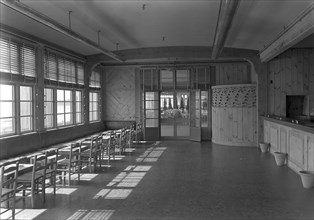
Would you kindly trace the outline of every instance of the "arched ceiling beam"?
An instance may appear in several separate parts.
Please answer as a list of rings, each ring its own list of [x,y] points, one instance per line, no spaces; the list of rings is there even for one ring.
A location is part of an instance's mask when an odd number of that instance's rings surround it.
[[[278,36],[265,46],[265,48],[260,51],[260,58],[262,62],[267,62],[273,58],[277,56],[292,46],[296,44],[304,39],[314,33],[314,3],[313,3],[306,9],[289,24],[284,28],[284,30],[279,33]]]
[[[112,52],[111,51],[104,48],[94,42],[83,36],[74,31],[59,23],[54,20],[23,4],[18,1],[14,0],[0,0],[1,4],[2,4],[28,17],[48,27],[65,35],[90,47],[95,49],[101,53],[104,54],[109,57],[120,62],[121,62],[125,61],[121,57]]]
[[[217,22],[214,40],[213,45],[212,55],[212,59],[217,59],[221,53],[224,47],[224,45],[228,35],[228,33],[232,24],[233,19],[236,13],[240,0],[221,0],[220,5],[219,13]]]

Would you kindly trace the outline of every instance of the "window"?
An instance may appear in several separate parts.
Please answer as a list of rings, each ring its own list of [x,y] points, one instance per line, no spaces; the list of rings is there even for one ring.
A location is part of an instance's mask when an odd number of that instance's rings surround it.
[[[76,105],[76,123],[78,124],[82,123],[82,92],[80,91],[76,91],[75,93],[76,95],[75,94],[76,99],[75,97]]]
[[[0,55],[1,53],[0,60],[0,71],[2,72],[6,72],[11,73],[18,74],[18,47],[17,43],[16,43],[2,39],[0,39]]]
[[[47,88],[45,88],[44,91],[44,127],[47,128],[53,128],[54,126],[54,120],[53,99],[53,89]]]
[[[99,119],[99,93],[95,92],[90,92],[89,95],[89,121],[98,121]]]
[[[32,87],[28,86],[20,86],[20,131],[22,132],[33,131],[33,104]]]
[[[84,85],[84,65],[81,63],[77,63],[77,83],[83,85]]]
[[[73,108],[72,95],[72,91],[68,90],[57,90],[57,126],[61,126],[73,124]]]
[[[57,58],[55,54],[49,53],[47,51],[45,58],[45,77],[46,79],[57,80]]]
[[[62,82],[84,85],[84,64],[82,63],[66,57],[67,56],[58,55],[52,52],[48,51],[46,51],[45,56],[45,73],[44,75],[45,79]]]
[[[70,60],[65,58],[59,57],[58,60],[58,67],[59,77],[59,81],[64,82],[72,83],[76,83],[76,79],[75,64],[74,62]]]
[[[100,68],[96,67],[92,72],[90,79],[90,87],[94,87],[98,88],[102,87],[100,85]]]
[[[160,79],[161,89],[173,89],[174,87],[174,72],[170,70],[161,70],[160,75]]]
[[[12,85],[8,85],[0,84],[0,135],[4,135],[13,134],[15,133],[15,115],[14,90],[14,86]]]
[[[29,46],[24,44],[25,43],[19,43],[9,40],[4,39],[0,39],[0,71],[8,73],[26,75],[26,76],[35,77],[36,75],[36,61],[35,63],[36,56],[34,47]]]

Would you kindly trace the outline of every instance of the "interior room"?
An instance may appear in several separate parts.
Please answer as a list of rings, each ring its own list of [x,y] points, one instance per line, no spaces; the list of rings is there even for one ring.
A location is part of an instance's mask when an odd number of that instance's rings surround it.
[[[0,219],[216,219],[254,219],[258,220],[289,219],[309,220],[314,218],[314,0],[70,0],[62,1],[40,0],[0,0],[0,186],[1,206]]]

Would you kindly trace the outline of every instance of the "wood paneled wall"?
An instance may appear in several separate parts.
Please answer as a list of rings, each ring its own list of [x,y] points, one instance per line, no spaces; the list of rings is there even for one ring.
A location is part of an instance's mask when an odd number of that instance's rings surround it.
[[[268,64],[268,113],[281,116],[286,116],[286,95],[309,95],[309,106],[306,110],[308,114],[313,108],[314,111],[314,49],[290,49],[285,52],[272,60]]]
[[[212,141],[215,143],[236,146],[256,146],[257,142],[257,130],[256,95],[256,84],[240,84],[238,85],[232,85],[216,86],[212,87],[213,97],[212,106]]]
[[[213,77],[215,80],[215,85],[223,85],[236,84],[240,84],[251,83],[251,75],[250,71],[249,64],[245,63],[233,63],[227,64],[229,63],[226,63],[222,64],[216,64],[215,67],[215,77]]]
[[[135,121],[136,98],[135,95],[135,67],[106,67],[105,70],[106,74],[105,85],[105,97],[103,103],[105,113],[104,118],[105,121]]]

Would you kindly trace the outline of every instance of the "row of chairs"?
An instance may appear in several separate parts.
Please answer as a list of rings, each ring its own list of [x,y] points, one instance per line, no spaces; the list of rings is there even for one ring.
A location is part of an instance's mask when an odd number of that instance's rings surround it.
[[[69,143],[63,144],[35,154],[28,158],[28,161],[18,161],[8,164],[0,166],[0,186],[1,206],[5,203],[4,213],[12,208],[12,218],[15,219],[15,212],[16,194],[25,202],[25,198],[29,196],[31,200],[31,207],[34,208],[35,204],[34,199],[35,195],[41,193],[43,202],[46,200],[46,189],[53,186],[53,194],[56,195],[56,185],[59,180],[64,184],[67,182],[69,186],[73,175],[77,175],[78,182],[85,168],[90,173],[94,172],[97,166],[103,166],[102,162],[107,160],[109,165],[111,158],[115,159],[115,155],[117,151],[120,155],[125,152],[125,148],[132,147],[133,142],[136,138],[136,130],[134,126],[128,128],[124,128],[116,131],[109,131],[100,133]],[[2,211],[1,209],[0,216]]]

